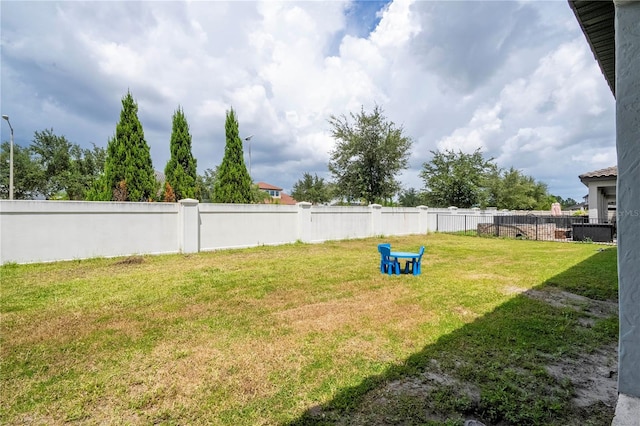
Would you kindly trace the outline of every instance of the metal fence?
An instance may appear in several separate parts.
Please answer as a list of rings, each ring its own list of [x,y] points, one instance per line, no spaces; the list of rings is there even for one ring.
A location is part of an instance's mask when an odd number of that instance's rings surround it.
[[[591,220],[586,216],[550,216],[528,215],[498,215],[492,216],[477,215],[436,214],[436,232],[475,234],[474,235],[549,241],[578,241],[613,242],[616,237],[616,226],[614,221]]]

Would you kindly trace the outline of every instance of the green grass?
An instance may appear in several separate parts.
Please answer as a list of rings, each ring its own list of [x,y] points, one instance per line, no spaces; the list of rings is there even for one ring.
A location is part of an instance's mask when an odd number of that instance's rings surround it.
[[[525,295],[529,290],[554,288],[600,300],[617,300],[616,250],[597,245],[523,241],[431,234],[418,236],[363,239],[311,245],[302,244],[180,255],[91,260],[32,265],[7,265],[1,268],[0,328],[0,423],[5,424],[212,424],[216,425],[293,424],[459,424],[469,416],[494,424],[569,424],[588,417],[611,421],[610,407],[574,408],[571,382],[549,376],[544,366],[610,345],[617,340],[617,316],[597,318],[591,328],[580,325],[588,313],[551,305]],[[403,251],[426,247],[421,276],[379,274],[377,244],[384,241]],[[389,385],[395,383],[421,383],[420,391],[388,395]],[[446,376],[465,387],[424,379],[431,374]]]

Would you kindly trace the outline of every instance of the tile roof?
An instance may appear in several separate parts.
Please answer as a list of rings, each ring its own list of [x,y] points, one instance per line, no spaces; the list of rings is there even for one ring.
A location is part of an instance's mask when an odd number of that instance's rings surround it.
[[[260,190],[272,190],[279,191],[281,197],[269,198],[264,201],[265,204],[273,204],[294,205],[298,202],[292,197],[286,193],[282,192],[282,188],[276,186],[268,183],[262,182],[258,182],[257,184]]]
[[[587,179],[597,178],[612,177],[617,177],[617,166],[614,166],[590,172],[579,175],[580,180]]]
[[[283,188],[278,187],[264,182],[258,182],[257,184],[260,190],[273,190],[282,191]]]

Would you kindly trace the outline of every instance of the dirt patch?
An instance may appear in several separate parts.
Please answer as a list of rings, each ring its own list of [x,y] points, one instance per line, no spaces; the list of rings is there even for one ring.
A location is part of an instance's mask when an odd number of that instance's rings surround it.
[[[547,366],[548,373],[559,380],[569,379],[573,384],[575,392],[573,403],[579,407],[589,407],[600,402],[609,407],[615,407],[617,399],[617,348],[614,343],[599,349],[592,354],[585,354],[578,359],[566,359],[561,362]]]
[[[528,297],[545,302],[557,308],[569,308],[578,312],[582,312],[590,316],[598,318],[605,318],[618,314],[618,303],[613,301],[604,301],[591,299],[586,297],[563,291],[553,287],[548,287],[543,290],[532,289],[522,293]]]
[[[132,256],[119,260],[114,263],[114,265],[118,266],[119,265],[135,265],[144,263],[144,257],[142,256]]]

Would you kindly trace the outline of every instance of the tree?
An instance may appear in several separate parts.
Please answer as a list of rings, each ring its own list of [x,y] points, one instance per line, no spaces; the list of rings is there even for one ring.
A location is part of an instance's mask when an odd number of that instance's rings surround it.
[[[352,122],[345,116],[337,117],[332,115],[329,120],[332,127],[332,135],[336,142],[335,148],[330,154],[329,170],[334,178],[339,196],[346,197],[348,201],[363,199],[371,203],[391,198],[401,189],[396,177],[399,172],[407,168],[410,148],[412,144],[411,138],[403,135],[403,129],[385,118],[381,107],[375,106],[372,114],[366,114],[363,107],[358,115],[350,114]]]
[[[293,186],[291,196],[298,201],[303,201],[310,202],[313,204],[319,204],[328,203],[331,199],[328,187],[325,183],[323,178],[318,178],[317,174],[313,176],[305,172],[302,179],[296,182]]]
[[[260,189],[258,184],[252,184],[251,187],[251,203],[256,204],[260,204],[265,202],[265,200],[270,200],[272,199],[270,194],[269,193],[265,191]]]
[[[26,154],[23,158],[30,171],[30,187],[27,191],[33,196],[42,196],[47,199],[66,199],[77,200],[84,199],[85,194],[102,172],[104,165],[105,150],[94,145],[93,150],[80,148],[77,144],[72,143],[63,136],[56,135],[51,128],[41,131],[36,131]]]
[[[560,196],[555,196],[556,201],[560,203],[562,208],[565,209],[573,207],[577,205],[578,201],[570,197],[566,199],[564,199]]]
[[[103,173],[106,156],[106,150],[93,144],[93,149],[82,149],[77,145],[73,144],[70,151],[71,161],[71,173],[65,189],[67,198],[71,200],[83,200],[90,189]]]
[[[509,170],[500,170],[488,180],[488,189],[490,203],[500,209],[517,210],[548,210],[556,199],[548,193],[546,184],[540,182],[536,182],[533,177],[527,176],[512,166]]]
[[[177,200],[196,197],[196,184],[197,176],[196,172],[197,164],[196,160],[193,156],[191,151],[192,141],[189,131],[189,127],[182,108],[179,107],[174,113],[173,118],[173,124],[170,145],[171,156],[165,167],[165,174],[166,180],[173,192],[173,197]]]
[[[157,196],[157,185],[150,153],[150,149],[144,137],[143,129],[137,115],[138,106],[129,91],[122,99],[122,108],[119,121],[116,127],[116,134],[108,142],[104,173],[100,181],[88,195],[89,199],[106,201],[115,199],[117,190],[119,198],[125,193],[121,189],[123,184],[126,188],[126,201],[149,201]]]
[[[53,195],[65,190],[71,174],[71,143],[63,136],[58,136],[53,133],[53,129],[47,129],[41,132],[36,131],[30,149],[35,156],[35,160],[40,169],[40,177],[37,191],[47,199],[51,199]]]
[[[216,176],[217,174],[217,166],[215,170],[211,169],[206,169],[203,175],[197,175],[196,182],[196,193],[197,199],[203,202],[210,202],[213,198],[213,194]]]
[[[252,199],[251,180],[244,162],[242,142],[239,136],[239,125],[232,107],[226,114],[225,130],[226,138],[225,153],[222,161],[218,169],[214,187],[213,202],[222,203],[251,203]]]
[[[401,192],[398,198],[398,202],[400,206],[407,207],[415,207],[421,205],[426,205],[427,203],[425,199],[425,195],[423,193],[419,193],[414,187],[409,189]]]
[[[13,159],[14,169],[14,199],[33,199],[37,194],[39,185],[41,181],[41,174],[37,163],[31,157],[30,148],[24,148],[17,144],[14,144],[14,155]],[[0,149],[0,197],[4,199],[9,199],[10,149],[10,142],[3,142]]]
[[[461,151],[457,153],[451,150],[439,151],[432,151],[433,157],[429,163],[424,163],[420,176],[423,180],[427,194],[428,205],[435,207],[445,207],[454,206],[462,208],[468,208],[481,205],[486,198],[485,192],[486,179],[491,172],[496,170],[497,166],[493,162],[493,158],[485,160],[481,151],[477,149],[474,153],[468,154]]]

